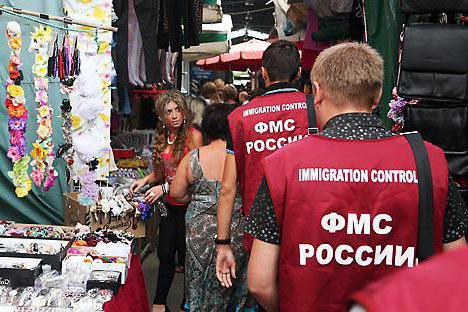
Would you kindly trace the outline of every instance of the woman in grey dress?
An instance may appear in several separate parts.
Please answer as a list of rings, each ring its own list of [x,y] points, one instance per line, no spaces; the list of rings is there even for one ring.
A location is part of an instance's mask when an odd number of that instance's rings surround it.
[[[248,260],[242,244],[245,220],[241,214],[242,203],[239,194],[236,199],[234,214],[231,225],[232,246],[236,259],[237,266],[236,271],[237,275],[232,288],[223,288],[216,277],[216,247],[214,241],[216,235],[217,219],[217,203],[220,189],[224,166],[226,142],[229,132],[227,117],[233,109],[230,105],[216,104],[206,108],[202,123],[204,133],[209,141],[208,145],[190,152],[181,162],[174,180],[171,186],[171,196],[181,202],[190,202],[186,215],[186,239],[187,255],[185,277],[187,301],[190,305],[190,311],[243,311],[247,295],[247,264]]]

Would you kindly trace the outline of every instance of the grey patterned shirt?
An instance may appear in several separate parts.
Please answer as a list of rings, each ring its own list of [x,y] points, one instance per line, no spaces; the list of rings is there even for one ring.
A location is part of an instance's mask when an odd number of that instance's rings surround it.
[[[357,140],[376,139],[385,138],[395,134],[386,129],[379,118],[369,113],[348,113],[336,116],[329,120],[320,134],[329,138]],[[256,238],[262,241],[273,244],[280,244],[281,235],[274,211],[273,204],[266,179],[264,178],[261,183],[248,217],[246,231]],[[462,237],[467,233],[468,221],[468,210],[455,182],[450,176],[447,200],[447,206],[445,212],[443,230],[443,243],[447,243],[455,241]]]

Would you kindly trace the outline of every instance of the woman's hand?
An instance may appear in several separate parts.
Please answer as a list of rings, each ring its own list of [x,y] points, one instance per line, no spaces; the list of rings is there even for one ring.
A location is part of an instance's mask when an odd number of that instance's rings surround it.
[[[163,190],[161,185],[157,185],[149,189],[145,194],[145,201],[150,204],[154,204],[163,194]]]
[[[139,191],[142,187],[146,185],[146,179],[144,178],[136,180],[132,185],[131,185],[129,189],[132,194]]]

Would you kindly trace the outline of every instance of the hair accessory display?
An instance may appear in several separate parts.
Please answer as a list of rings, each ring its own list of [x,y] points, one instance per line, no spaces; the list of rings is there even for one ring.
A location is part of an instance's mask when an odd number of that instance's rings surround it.
[[[413,105],[418,104],[419,100],[407,100],[403,98],[398,96],[397,92],[395,87],[393,90],[393,98],[389,104],[390,109],[387,115],[389,118],[395,122],[395,124],[392,128],[392,131],[399,133],[403,129],[404,123],[404,113],[406,105]]]
[[[12,21],[7,23],[7,28],[6,32],[11,50],[8,68],[9,74],[9,78],[6,83],[7,93],[5,104],[9,116],[8,125],[10,136],[10,146],[7,153],[7,157],[11,159],[13,163],[13,170],[7,173],[12,178],[15,188],[15,192],[18,197],[23,197],[27,195],[32,188],[32,183],[28,175],[28,169],[30,157],[26,155],[26,146],[27,144],[25,134],[28,115],[28,111],[25,105],[24,89],[20,86],[23,76],[21,69],[22,65],[20,55],[22,46],[21,27],[17,22]]]
[[[35,100],[38,104],[37,112],[38,110],[37,118],[38,128],[36,132],[38,137],[33,146],[31,153],[32,160],[30,164],[32,168],[31,177],[36,187],[40,189],[42,187],[44,191],[48,191],[54,184],[58,176],[57,172],[53,166],[54,158],[55,160],[54,145],[52,139],[53,130],[52,125],[53,111],[52,107],[48,104],[48,81],[47,77],[48,61],[48,51],[51,38],[52,28],[39,26],[34,28],[35,30],[31,35],[31,40],[29,52],[35,52],[35,62],[33,66],[35,93]]]

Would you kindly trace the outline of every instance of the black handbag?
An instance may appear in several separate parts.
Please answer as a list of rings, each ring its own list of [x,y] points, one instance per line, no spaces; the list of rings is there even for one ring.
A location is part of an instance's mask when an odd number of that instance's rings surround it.
[[[440,13],[457,13],[468,12],[468,0],[400,0],[400,8],[403,13],[410,14]]]
[[[448,161],[450,171],[453,176],[464,176],[468,175],[468,107],[466,104],[448,103],[442,107],[439,102],[428,102],[424,101],[417,105],[410,105],[406,108],[405,113],[404,131],[418,131],[425,140],[443,149]]]
[[[453,101],[463,101],[468,100],[468,26],[447,24],[410,24],[405,29],[398,87],[398,94],[403,97]]]

